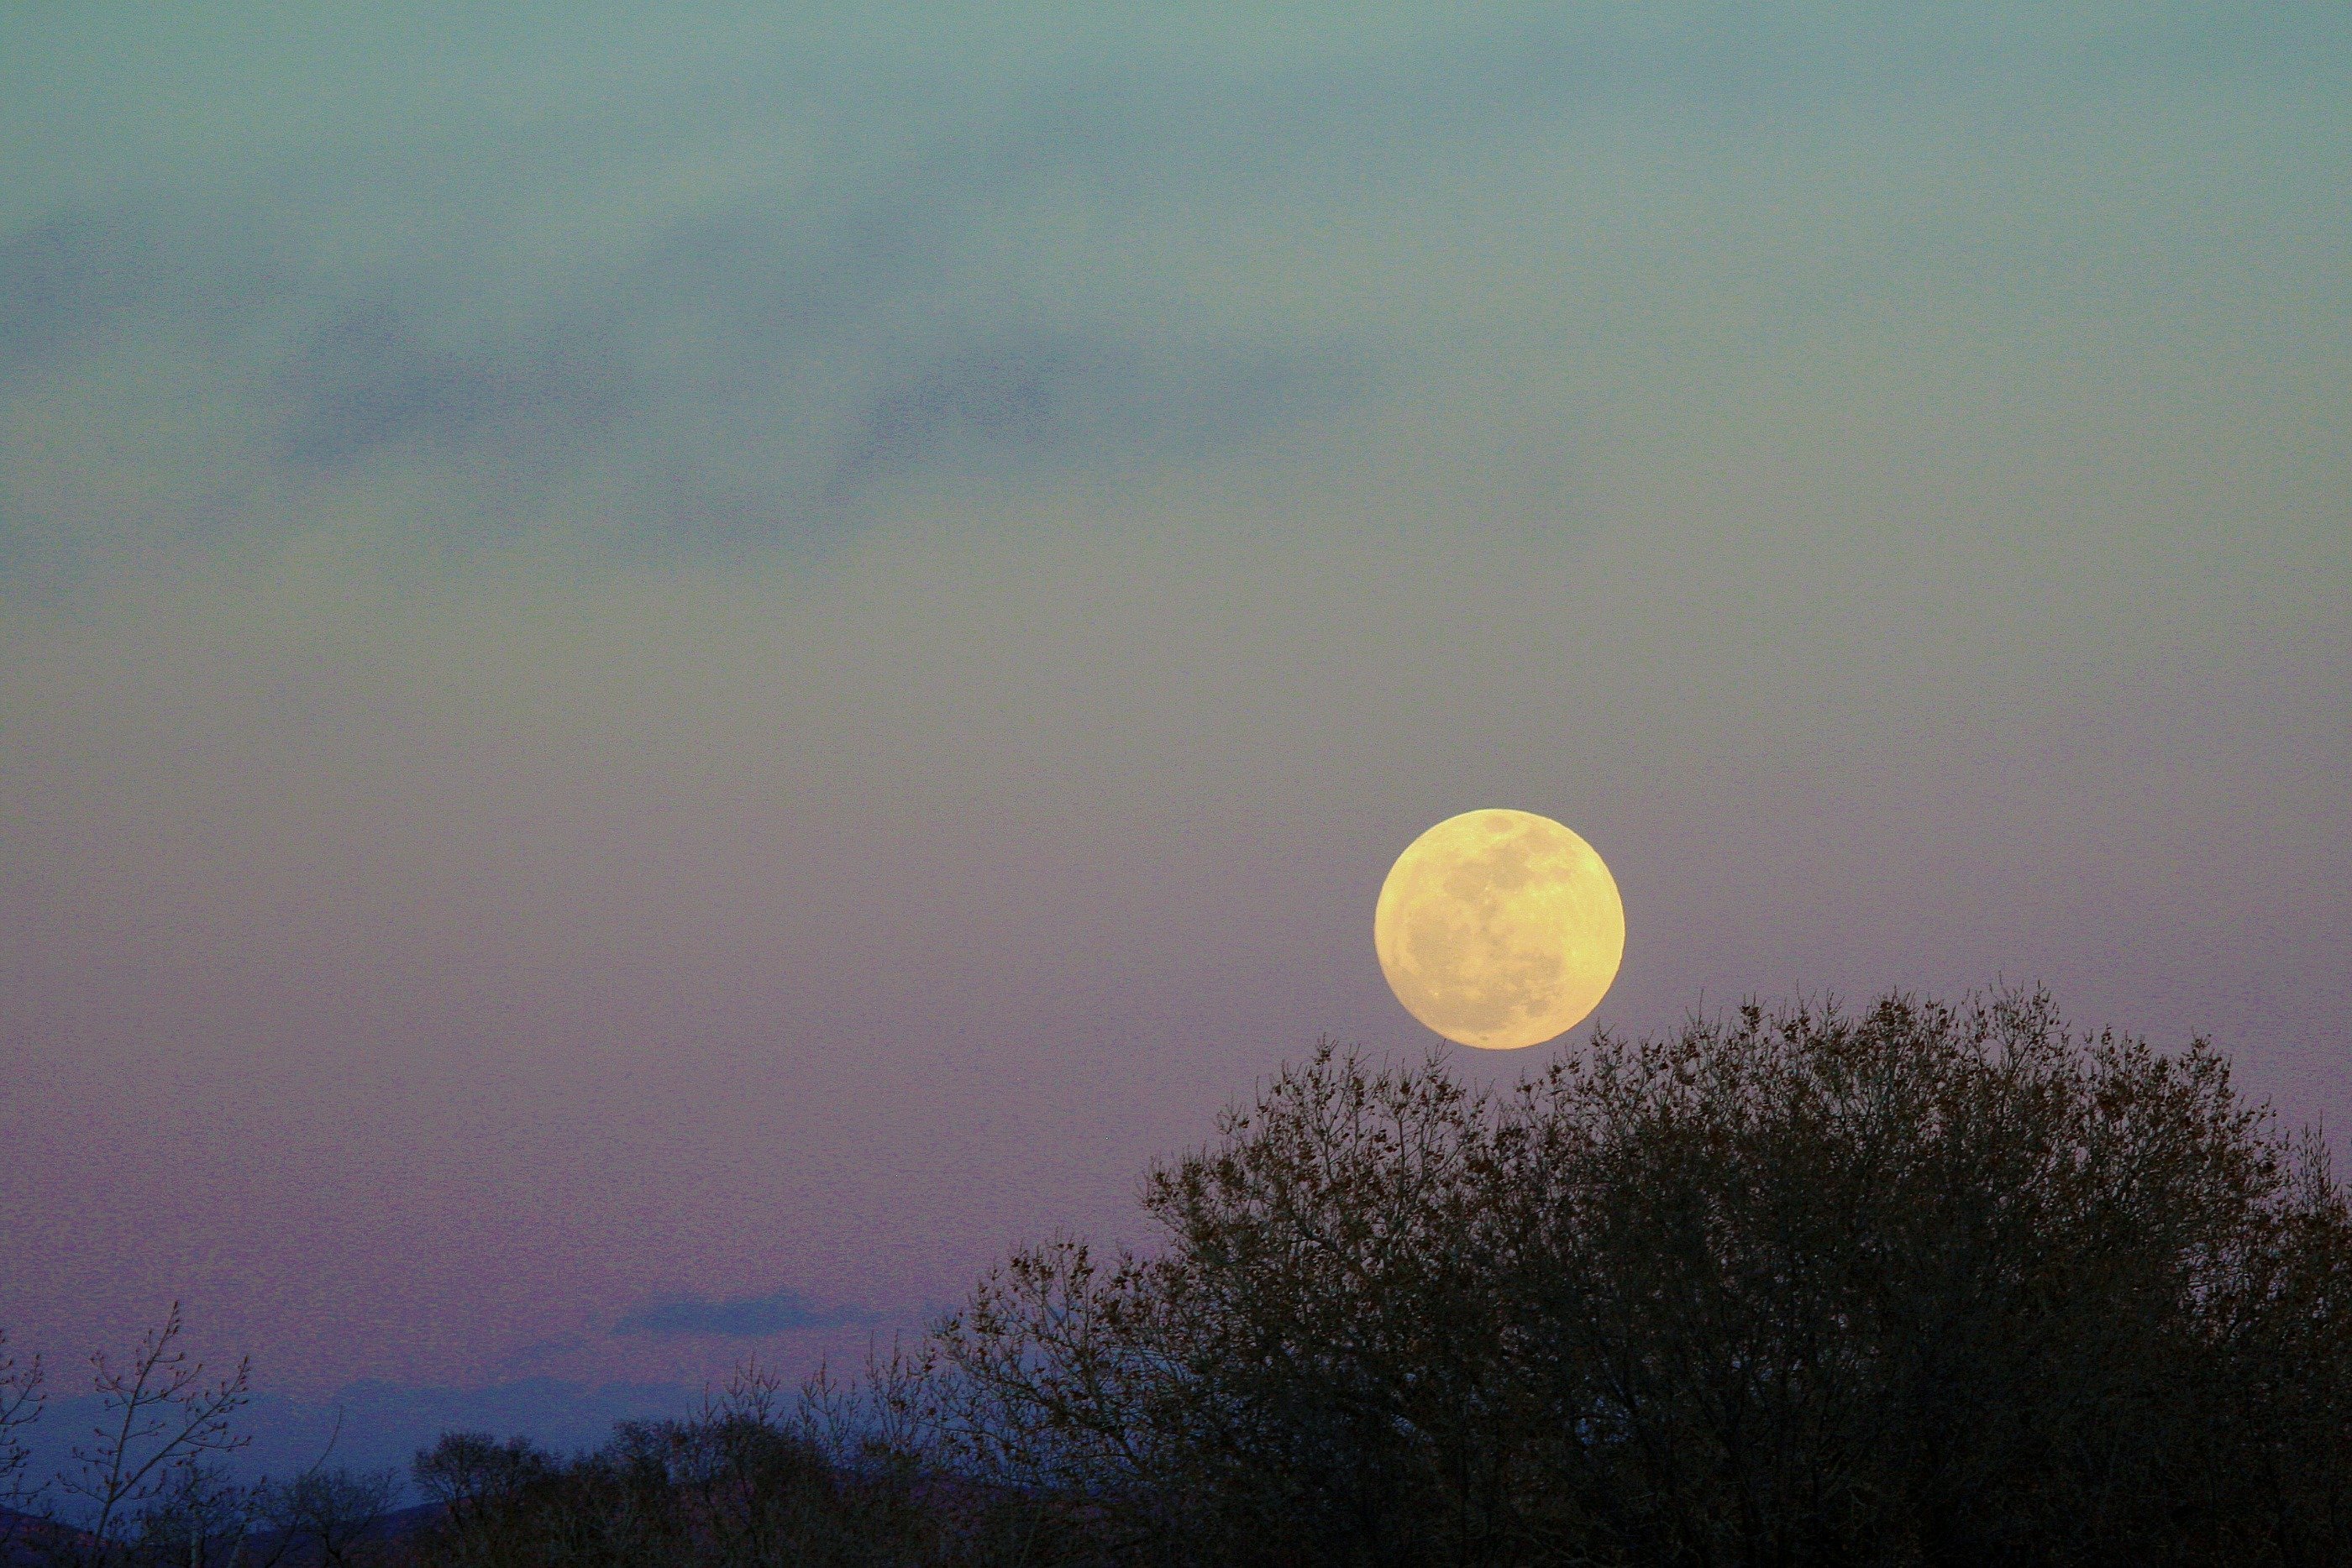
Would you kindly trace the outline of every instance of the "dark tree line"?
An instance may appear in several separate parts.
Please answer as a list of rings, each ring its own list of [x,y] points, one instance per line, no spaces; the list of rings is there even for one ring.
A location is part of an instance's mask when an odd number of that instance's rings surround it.
[[[1326,1046],[1224,1117],[1211,1145],[1150,1173],[1142,1197],[1158,1244],[1106,1256],[1066,1238],[1015,1253],[922,1343],[845,1387],[820,1379],[793,1398],[751,1372],[690,1421],[625,1425],[603,1450],[572,1458],[459,1434],[418,1458],[430,1522],[382,1552],[418,1564],[1454,1564],[1888,1565],[2311,1564],[2352,1562],[2352,1215],[2316,1139],[2284,1137],[2203,1043],[2167,1057],[2131,1039],[2073,1037],[2038,994],[1953,1008],[1892,995],[1867,1010],[1750,1009],[1653,1040],[1602,1038],[1507,1093],[1467,1090],[1436,1061],[1393,1071]]]

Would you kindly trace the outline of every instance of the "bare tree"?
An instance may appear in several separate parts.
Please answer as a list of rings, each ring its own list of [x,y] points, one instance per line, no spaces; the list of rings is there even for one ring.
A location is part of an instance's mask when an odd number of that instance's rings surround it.
[[[130,1563],[175,1568],[274,1568],[288,1556],[278,1542],[263,1535],[268,1489],[266,1483],[239,1484],[218,1464],[201,1462],[176,1468],[163,1492],[141,1509],[121,1559]]]
[[[176,1301],[162,1322],[121,1363],[101,1351],[92,1355],[93,1384],[103,1411],[89,1443],[73,1448],[70,1467],[38,1489],[21,1485],[27,1455],[16,1433],[41,1413],[41,1368],[37,1358],[22,1364],[7,1354],[5,1332],[0,1333],[0,1494],[26,1506],[0,1539],[62,1568],[116,1568],[139,1563],[185,1568],[271,1568],[289,1563],[340,1568],[364,1560],[399,1490],[395,1474],[325,1468],[341,1431],[341,1417],[317,1461],[289,1481],[238,1481],[225,1462],[248,1441],[231,1424],[249,1397],[249,1364],[241,1360],[227,1376],[211,1379],[181,1344],[182,1317]]]
[[[149,1508],[199,1495],[208,1463],[241,1449],[250,1440],[234,1430],[233,1416],[249,1401],[250,1362],[242,1358],[228,1375],[207,1381],[203,1362],[193,1359],[181,1343],[181,1305],[174,1301],[161,1325],[146,1333],[131,1355],[120,1364],[101,1350],[91,1354],[93,1385],[103,1412],[89,1442],[72,1448],[72,1464],[57,1479],[58,1490],[81,1518],[65,1521],[78,1528],[77,1562],[103,1566],[127,1561]]]
[[[9,1349],[7,1330],[0,1327],[0,1498],[13,1502],[22,1498],[24,1477],[30,1455],[19,1434],[39,1418],[44,1403],[42,1362],[37,1354],[22,1361]]]
[[[284,1484],[265,1488],[263,1509],[275,1561],[286,1556],[323,1568],[342,1568],[366,1559],[375,1541],[378,1527],[398,1495],[398,1479],[391,1470],[357,1471],[343,1468],[330,1469],[316,1466]]]
[[[0,1506],[11,1511],[5,1521],[0,1521],[0,1552],[13,1549],[33,1521],[26,1511],[36,1500],[39,1488],[26,1485],[26,1471],[31,1456],[21,1434],[40,1417],[44,1407],[43,1368],[38,1354],[21,1360],[9,1349],[7,1331],[0,1328]]]

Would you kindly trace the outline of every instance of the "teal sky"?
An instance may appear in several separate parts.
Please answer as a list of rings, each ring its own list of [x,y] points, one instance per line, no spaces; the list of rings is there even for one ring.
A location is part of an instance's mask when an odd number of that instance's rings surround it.
[[[349,8],[16,6],[0,16],[0,1171],[13,1250],[0,1320],[65,1363],[183,1296],[208,1343],[248,1348],[273,1387],[698,1381],[755,1348],[792,1363],[952,1299],[1008,1242],[1064,1226],[1118,1237],[1143,1163],[1206,1135],[1214,1108],[1325,1032],[1403,1053],[1429,1044],[1379,977],[1370,910],[1389,861],[1430,822],[1488,804],[1560,819],[1609,860],[1628,908],[1626,967],[1595,1022],[1638,1032],[1743,996],[2045,981],[2081,1022],[2221,1041],[2293,1122],[2352,1120],[2352,26],[2341,5],[1906,7],[874,7],[786,24],[769,7]]]

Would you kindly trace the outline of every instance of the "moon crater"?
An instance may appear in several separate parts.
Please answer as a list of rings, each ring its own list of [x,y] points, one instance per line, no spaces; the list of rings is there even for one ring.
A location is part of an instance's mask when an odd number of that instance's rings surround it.
[[[1375,914],[1375,946],[1382,969],[1400,1001],[1419,1019],[1448,1040],[1482,1049],[1518,1049],[1555,1038],[1589,1015],[1611,986],[1622,960],[1624,935],[1622,905],[1613,878],[1591,844],[1559,823],[1524,810],[1484,810],[1455,816],[1428,830],[1401,854],[1381,887]]]

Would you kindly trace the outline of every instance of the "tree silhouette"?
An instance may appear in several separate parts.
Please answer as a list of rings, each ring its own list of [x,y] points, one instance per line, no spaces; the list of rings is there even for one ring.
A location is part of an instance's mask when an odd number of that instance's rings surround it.
[[[2226,1061],[2201,1041],[2169,1058],[2134,1040],[2074,1037],[2038,993],[1948,1007],[1895,994],[1856,1018],[1830,1004],[1693,1022],[1663,1040],[1600,1040],[1506,1095],[1470,1092],[1433,1060],[1392,1071],[1326,1046],[1223,1120],[1217,1144],[1151,1173],[1144,1197],[1163,1244],[1104,1260],[1070,1239],[1015,1253],[940,1330],[931,1397],[943,1445],[968,1471],[1067,1500],[1130,1557],[1232,1563],[2021,1563],[2339,1562],[2352,1547],[2352,1220],[2316,1141],[2287,1139],[2232,1090]]]

